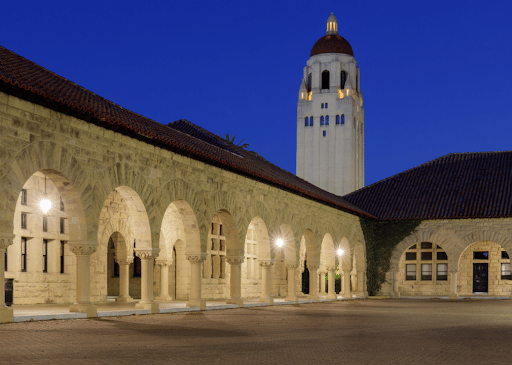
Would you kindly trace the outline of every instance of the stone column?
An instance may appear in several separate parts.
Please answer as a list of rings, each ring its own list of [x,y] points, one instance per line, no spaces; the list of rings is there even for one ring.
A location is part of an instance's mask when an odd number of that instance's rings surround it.
[[[243,307],[243,301],[241,297],[241,265],[245,257],[226,257],[226,261],[230,264],[230,297],[227,301],[228,304],[236,304],[240,307]]]
[[[171,263],[171,261],[163,260],[156,260],[156,264],[160,266],[160,286],[161,284],[160,294],[157,300],[162,301],[170,301],[173,299],[172,298],[169,294],[169,267]]]
[[[97,317],[97,307],[90,302],[90,269],[91,255],[96,251],[98,246],[97,242],[91,241],[73,241],[68,243],[69,248],[76,256],[76,301],[70,308],[70,312],[75,312],[86,313],[88,317]]]
[[[135,248],[135,253],[141,260],[141,300],[136,304],[135,308],[149,310],[153,313],[159,313],[159,308],[158,304],[154,302],[153,295],[153,266],[155,258],[157,257],[160,250],[157,248]]]
[[[206,259],[206,254],[187,254],[187,259],[191,265],[191,283],[189,299],[186,306],[193,307],[198,307],[202,310],[206,310],[206,302],[202,299],[201,290],[201,263]]]
[[[398,282],[398,272],[396,268],[393,268],[390,272],[392,287],[390,295],[393,298],[397,298],[401,295],[399,295]]]
[[[272,260],[260,260],[259,263],[262,269],[262,278],[261,276],[262,290],[261,295],[258,302],[270,303],[268,304],[273,305],[273,298],[270,297],[270,268],[273,264]]]
[[[298,303],[298,300],[295,291],[295,283],[296,265],[294,264],[287,264],[286,267],[288,271],[288,285],[287,296],[285,299],[286,301]]]
[[[350,272],[350,271],[346,270],[348,271],[343,271],[343,298],[351,298],[350,281],[351,281]]]
[[[2,233],[0,236],[0,323],[13,322],[13,310],[5,305],[5,276],[4,269],[5,271],[4,260],[5,251],[8,246],[12,244],[14,236],[13,234],[6,234]]]
[[[325,286],[325,278],[326,272],[322,271],[320,272],[319,273],[319,294],[322,295],[326,295]]]
[[[318,287],[317,289],[318,283],[318,272],[317,274],[318,267],[312,266],[308,266],[310,281],[309,280],[310,287],[308,299],[313,300],[319,300],[318,291]]]
[[[351,283],[352,287],[351,288],[351,292],[356,293],[358,288],[357,287],[357,272],[355,269],[350,272]]]
[[[328,292],[327,299],[337,299],[337,296],[335,292],[335,268],[333,267],[327,267],[328,275]]]
[[[450,272],[450,283],[451,291],[449,297],[451,299],[456,299],[458,298],[457,287],[457,283],[458,271],[456,270]]]
[[[129,282],[130,278],[129,267],[133,262],[133,256],[128,258],[116,260],[119,266],[119,278],[120,290],[118,298],[117,297],[116,302],[132,302],[133,300],[129,294]]]

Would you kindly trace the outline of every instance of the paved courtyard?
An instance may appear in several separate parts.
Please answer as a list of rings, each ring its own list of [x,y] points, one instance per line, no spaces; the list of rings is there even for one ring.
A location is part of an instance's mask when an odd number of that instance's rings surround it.
[[[512,300],[397,300],[386,299],[344,301],[282,306],[246,308],[211,311],[117,317],[0,324],[0,364],[115,364],[226,364],[485,364],[509,364],[512,360]]]

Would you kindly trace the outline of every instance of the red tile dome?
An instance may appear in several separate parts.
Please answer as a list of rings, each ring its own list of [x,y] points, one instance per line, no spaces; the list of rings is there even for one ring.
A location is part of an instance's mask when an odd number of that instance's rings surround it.
[[[348,42],[342,37],[337,34],[328,34],[318,40],[314,45],[311,51],[310,56],[311,57],[315,55],[327,53],[341,53],[350,55],[354,56],[352,48]]]

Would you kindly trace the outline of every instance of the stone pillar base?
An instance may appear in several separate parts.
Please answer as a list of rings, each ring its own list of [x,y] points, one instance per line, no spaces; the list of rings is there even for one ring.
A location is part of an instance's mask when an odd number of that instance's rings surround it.
[[[189,307],[199,307],[201,311],[202,310],[206,310],[206,301],[201,299],[202,300],[190,300],[185,304]]]
[[[136,303],[135,308],[138,309],[150,310],[152,314],[157,314],[161,311],[159,311],[159,306],[157,303],[153,302],[146,303],[142,303],[138,302],[140,303]]]
[[[14,321],[13,316],[13,311],[12,309],[5,306],[1,307],[0,308],[0,323],[5,323],[12,322]]]
[[[274,301],[272,297],[268,297],[262,298],[261,296],[258,300],[258,302],[263,303],[269,303],[269,305],[273,305],[274,303]]]
[[[161,296],[161,295],[156,298],[157,301],[166,302],[170,302],[174,299],[171,298],[173,297],[169,295],[165,296]]]
[[[133,298],[129,297],[130,296],[126,297],[121,297],[121,296],[116,298],[116,302],[133,302]]]
[[[449,299],[458,299],[458,295],[456,294],[450,294],[449,297]]]
[[[309,294],[307,298],[309,300],[314,300],[319,301],[320,299],[318,295],[319,294]]]
[[[299,302],[297,297],[295,296],[291,297],[287,297],[286,296],[285,301],[290,302],[294,302],[292,303],[298,304]]]
[[[337,299],[337,295],[335,294],[328,294],[326,297],[326,299]]]
[[[364,292],[360,291],[359,291],[355,293],[356,297],[364,297]]]
[[[390,294],[390,298],[398,298],[400,297],[400,293],[398,292],[391,292]]]
[[[94,305],[90,303],[84,304],[79,303],[75,303],[70,306],[70,312],[86,313],[87,314],[87,318],[90,318],[97,317],[97,307]]]
[[[232,298],[225,301],[227,302],[225,303],[230,304],[235,304],[239,306],[237,307],[244,307],[243,300],[240,298],[236,299]]]

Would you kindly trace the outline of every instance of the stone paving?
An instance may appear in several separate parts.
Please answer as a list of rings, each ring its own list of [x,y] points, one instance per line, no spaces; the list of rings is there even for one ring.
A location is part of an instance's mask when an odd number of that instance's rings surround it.
[[[0,364],[113,364],[221,364],[421,364],[510,364],[512,351],[508,343],[512,341],[512,302],[508,300],[421,300],[384,299],[380,300],[358,300],[193,312],[84,319],[0,324]]]

